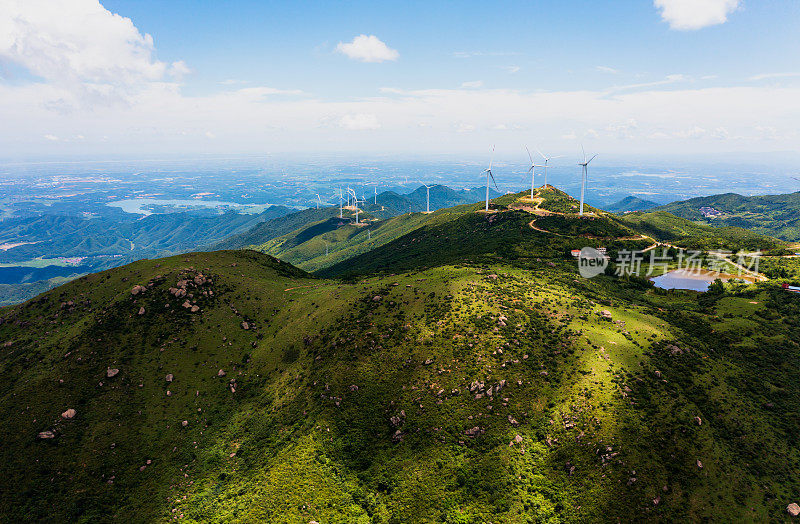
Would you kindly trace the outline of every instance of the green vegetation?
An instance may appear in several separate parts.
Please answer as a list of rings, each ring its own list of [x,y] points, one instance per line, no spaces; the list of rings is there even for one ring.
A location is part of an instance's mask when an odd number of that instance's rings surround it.
[[[298,256],[323,238],[339,244],[337,256],[357,255],[313,275],[270,256],[250,250],[203,252],[141,262],[76,279],[21,305],[0,309],[0,413],[5,423],[0,431],[0,513],[8,520],[359,523],[430,522],[472,523],[661,521],[781,521],[787,504],[799,498],[800,437],[800,296],[782,291],[777,283],[716,285],[706,294],[655,289],[644,279],[604,276],[582,280],[567,250],[592,245],[614,249],[646,247],[655,240],[636,236],[647,227],[673,230],[640,218],[634,224],[600,212],[593,218],[525,211],[534,204],[521,194],[496,198],[488,215],[476,205],[374,222],[374,236],[386,235],[381,246],[359,254],[355,242],[362,233],[353,224],[335,225],[326,217],[272,240],[265,247]]]
[[[615,213],[622,213],[648,210],[658,206],[658,203],[633,196],[628,196],[617,202],[606,207],[607,211]]]
[[[737,227],[715,227],[699,224],[664,211],[654,211],[645,213],[631,213],[618,218],[621,222],[642,233],[663,242],[670,243],[679,247],[704,251],[715,249],[734,251],[754,251],[758,249],[765,251],[784,250],[784,243],[776,239]]]
[[[800,192],[790,194],[753,196],[747,197],[732,193],[697,198],[669,204],[656,208],[656,210],[669,212],[686,219],[716,226],[733,226],[776,237],[788,241],[800,241]],[[699,211],[701,207],[711,207],[723,213],[719,217],[707,218]]]

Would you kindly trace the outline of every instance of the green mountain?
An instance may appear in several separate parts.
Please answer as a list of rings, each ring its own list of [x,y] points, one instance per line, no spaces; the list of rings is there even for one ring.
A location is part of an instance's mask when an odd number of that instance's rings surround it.
[[[653,243],[618,217],[590,208],[585,218],[547,208],[572,209],[573,202],[560,192],[539,190],[534,201],[523,194],[497,197],[489,214],[476,205],[407,218],[426,221],[376,249],[314,275],[267,255],[249,250],[202,252],[134,263],[74,280],[21,305],[0,309],[0,439],[0,512],[6,520],[244,522],[482,522],[781,521],[799,496],[800,374],[800,298],[771,282],[720,289],[704,294],[658,290],[638,279],[602,275],[582,280],[565,249],[585,244],[632,248]],[[299,246],[344,228],[321,218],[313,232],[282,240]]]
[[[670,243],[682,248],[704,250],[755,251],[759,249],[763,251],[780,251],[785,247],[785,243],[777,239],[742,228],[729,226],[717,227],[706,225],[673,215],[665,211],[628,213],[619,218],[621,222],[641,233],[665,243]]]
[[[620,214],[628,212],[639,211],[643,211],[660,206],[659,204],[633,196],[628,196],[617,202],[606,207],[607,211]]]
[[[743,228],[789,241],[800,241],[800,192],[788,194],[753,196],[748,197],[732,193],[690,199],[685,201],[675,202],[654,209],[654,211],[666,211],[678,216],[694,221],[717,226],[733,226]],[[704,214],[700,208],[709,208],[720,212],[717,216]]]

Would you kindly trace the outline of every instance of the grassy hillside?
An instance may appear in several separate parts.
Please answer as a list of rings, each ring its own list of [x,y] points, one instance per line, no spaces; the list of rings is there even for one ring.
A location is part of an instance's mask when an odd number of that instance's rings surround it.
[[[706,250],[715,249],[754,251],[759,249],[763,251],[780,250],[786,245],[778,239],[737,227],[716,227],[700,224],[664,211],[655,211],[642,213],[629,213],[619,218],[620,221],[641,233],[677,246],[692,249]]]
[[[0,512],[9,520],[245,522],[464,522],[753,521],[780,520],[800,489],[797,409],[800,397],[799,298],[764,284],[738,295],[663,294],[609,277],[579,280],[573,267],[525,261],[445,265],[348,283],[318,279],[270,257],[250,251],[222,251],[147,261],[81,278],[25,304],[0,310],[2,448]],[[55,438],[37,438],[48,430]]]
[[[755,196],[747,197],[732,193],[697,198],[672,203],[655,209],[668,212],[687,219],[717,226],[735,226],[788,241],[800,241],[800,192],[788,194]],[[698,210],[702,207],[711,207],[723,213],[719,217],[707,219]]]

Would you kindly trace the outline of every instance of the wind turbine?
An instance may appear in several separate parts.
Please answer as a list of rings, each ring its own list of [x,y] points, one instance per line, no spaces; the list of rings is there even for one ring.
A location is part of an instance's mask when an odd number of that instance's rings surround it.
[[[489,168],[483,171],[482,174],[486,173],[487,176],[486,181],[486,198],[485,211],[488,212],[489,206],[489,182],[490,178],[499,192],[499,189],[494,178],[491,170],[493,163],[493,156],[495,148],[493,145],[492,149],[492,153],[490,159],[490,164]]]
[[[435,186],[428,186],[424,184],[423,185],[425,188],[426,186],[426,199],[427,203],[426,210],[427,213],[430,213],[429,199],[430,193],[430,188]]]
[[[531,185],[531,193],[530,197],[532,201],[534,197],[535,177],[535,168],[540,167],[547,167],[543,165],[536,165],[533,160],[531,154],[529,150],[526,145],[526,150],[528,154],[531,164],[529,170],[527,171],[531,173],[532,180]]]
[[[338,193],[338,197],[340,202],[340,219],[343,218],[343,201],[344,199],[341,188],[340,186]]]
[[[584,203],[584,198],[585,188],[588,177],[588,164],[598,155],[596,154],[587,160],[585,150],[581,145],[583,154],[583,162],[579,162],[578,165],[582,166],[582,181],[581,192],[580,207],[580,211],[579,215],[583,217]]]
[[[549,160],[557,158],[559,158],[562,156],[556,156],[546,157],[541,151],[537,150],[539,154],[544,160],[544,189],[547,189],[547,174],[548,164]]]
[[[319,194],[317,194],[317,201],[318,199],[317,205],[317,209],[319,209],[319,207],[322,203],[321,198]]]
[[[358,206],[359,201],[357,196],[355,190],[353,190],[348,187],[348,191],[349,190],[353,197],[353,201],[355,208],[356,215],[355,218],[355,223],[359,225],[359,221],[358,218],[360,210]]]

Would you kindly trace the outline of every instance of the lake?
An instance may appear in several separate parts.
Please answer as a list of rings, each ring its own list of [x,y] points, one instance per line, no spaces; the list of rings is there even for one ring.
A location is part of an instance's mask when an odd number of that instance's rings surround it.
[[[682,289],[703,292],[707,291],[711,283],[718,278],[724,281],[736,279],[752,282],[752,277],[734,275],[723,273],[718,273],[703,269],[688,271],[683,269],[670,271],[659,276],[651,278],[656,287],[664,289]]]
[[[115,201],[107,203],[107,206],[118,207],[127,213],[147,215],[152,213],[146,209],[143,209],[144,206],[153,205],[160,205],[181,208],[185,210],[193,208],[227,208],[239,211],[244,211],[256,208],[263,208],[267,206],[259,205],[241,204],[233,202],[217,201],[194,199],[160,199],[138,198]]]

